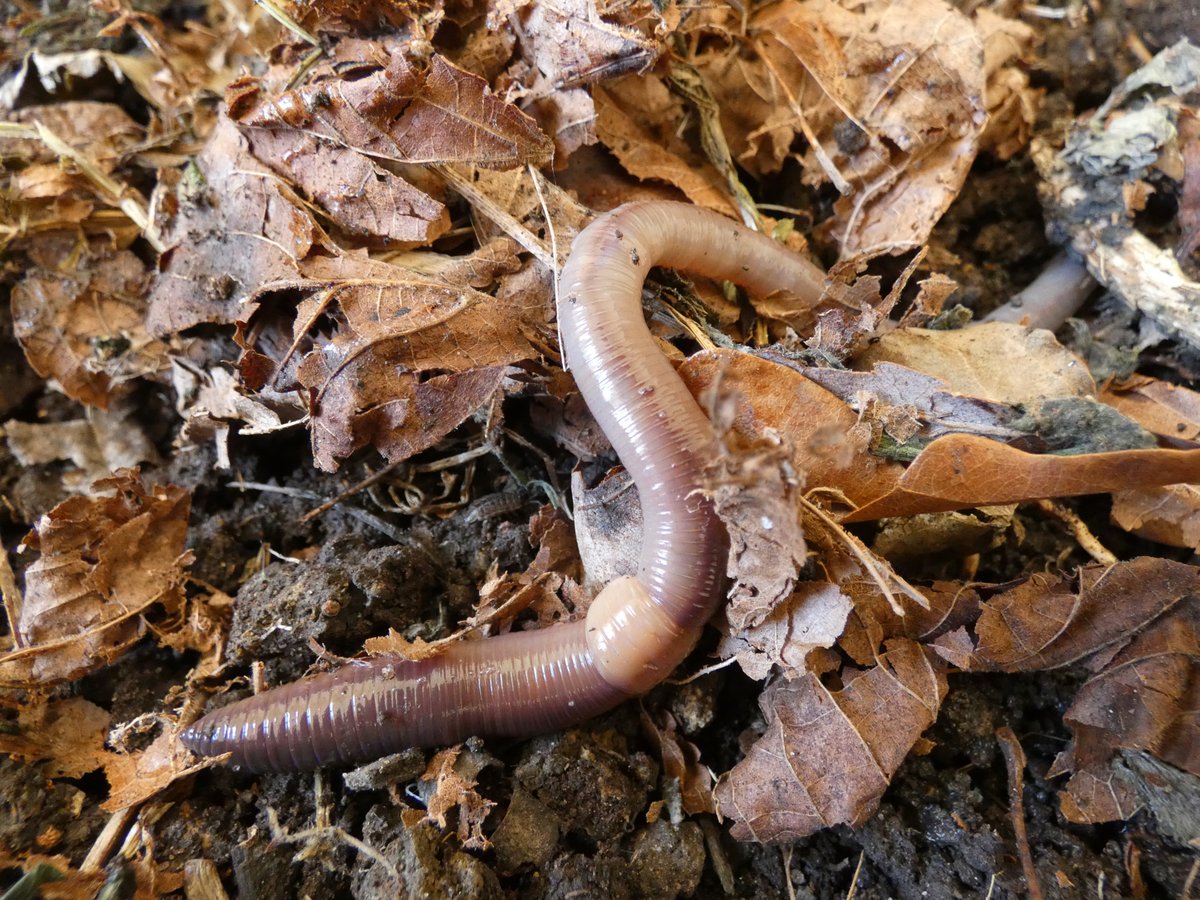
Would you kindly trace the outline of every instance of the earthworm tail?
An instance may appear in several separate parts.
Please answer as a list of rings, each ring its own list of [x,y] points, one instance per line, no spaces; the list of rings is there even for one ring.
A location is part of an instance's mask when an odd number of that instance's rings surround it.
[[[437,657],[416,661],[389,655],[265,692],[223,708],[202,719],[182,738],[192,751],[206,756],[233,751],[234,762],[253,771],[303,771],[326,765],[374,759],[413,746],[449,745],[475,733],[520,736],[554,730],[609,709],[626,697],[602,679],[591,662],[582,621],[556,627],[510,634],[500,638],[456,642]],[[559,699],[557,703],[544,702],[547,692]]]
[[[627,205],[600,217],[577,236],[559,281],[559,325],[564,354],[587,404],[637,485],[643,505],[644,527],[638,578],[619,578],[597,595],[584,621],[455,644],[439,656],[419,662],[386,657],[262,693],[210,713],[181,734],[186,746],[207,756],[230,752],[233,762],[256,771],[310,769],[320,765],[367,760],[409,747],[454,743],[474,734],[525,736],[585,720],[660,682],[690,651],[723,597],[728,539],[710,504],[699,495],[703,467],[716,451],[714,430],[644,326],[640,288],[651,266],[666,265],[741,284],[756,293],[790,292],[811,303],[819,297],[824,275],[816,266],[720,215],[677,202]]]
[[[1076,312],[1096,289],[1097,284],[1083,263],[1072,258],[1066,251],[1062,251],[1051,260],[1032,282],[1003,304],[984,317],[984,321],[1023,323],[1029,327],[1057,330]]]

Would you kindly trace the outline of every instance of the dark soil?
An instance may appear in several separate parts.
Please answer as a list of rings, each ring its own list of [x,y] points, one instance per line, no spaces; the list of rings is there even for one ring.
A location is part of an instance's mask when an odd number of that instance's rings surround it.
[[[252,776],[220,768],[203,772],[173,792],[149,827],[157,865],[177,872],[190,859],[211,859],[230,895],[245,898],[344,897],[842,897],[881,898],[1019,897],[1027,895],[1009,810],[1009,783],[995,731],[1012,727],[1029,758],[1024,794],[1026,828],[1043,894],[1048,898],[1180,897],[1195,860],[1194,851],[1162,837],[1148,813],[1106,828],[1071,826],[1057,811],[1057,782],[1043,776],[1070,736],[1061,717],[1082,678],[1067,671],[1015,677],[957,676],[929,740],[933,748],[903,764],[875,815],[857,829],[835,828],[786,848],[739,844],[715,821],[682,817],[632,703],[580,728],[519,743],[489,742],[478,791],[496,804],[486,827],[494,849],[475,853],[431,826],[408,827],[396,801],[414,805],[413,785],[430,755],[410,753],[355,773]],[[469,614],[490,565],[520,571],[532,557],[526,522],[545,497],[528,489],[525,506],[499,517],[471,517],[467,508],[445,520],[398,516],[361,495],[307,525],[300,519],[316,502],[270,490],[236,490],[238,481],[266,483],[329,497],[378,464],[366,459],[334,479],[314,473],[303,433],[233,441],[236,474],[219,474],[205,449],[174,450],[160,399],[146,404],[143,425],[161,437],[164,466],[149,476],[193,491],[191,546],[196,551],[195,576],[236,595],[228,655],[241,672],[260,659],[271,684],[294,679],[313,668],[312,641],[334,654],[355,654],[365,638],[394,629],[408,636],[437,637]],[[1055,250],[1045,240],[1032,165],[1022,157],[1011,161],[979,160],[963,194],[934,234],[932,259],[961,285],[960,302],[984,312],[1027,283]],[[1095,104],[1138,63],[1126,39],[1136,33],[1152,53],[1187,32],[1200,41],[1200,20],[1193,0],[1099,0],[1087,25],[1073,29],[1049,19],[1037,23],[1044,44],[1032,78],[1047,91],[1043,126]],[[105,823],[103,779],[49,782],[36,767],[0,760],[0,847],[14,854],[57,852],[80,864]],[[686,687],[660,687],[642,702],[649,709],[668,707],[717,772],[737,761],[741,732],[758,724],[757,685],[726,669]],[[158,710],[168,686],[181,684],[194,660],[146,646],[74,688],[124,721]],[[32,522],[63,498],[56,468],[22,469],[0,441],[0,533],[10,554]],[[30,421],[75,415],[26,369],[4,313],[0,318],[0,415]],[[1082,558],[1059,558],[1070,539],[1037,519],[1021,549],[1002,548],[985,559],[979,577],[997,581]],[[521,490],[501,465],[484,460],[474,472],[473,496]],[[1103,500],[1076,504],[1112,547],[1133,551],[1129,537],[1106,532]],[[403,533],[399,542],[349,513],[364,509]],[[279,555],[247,579],[244,574],[266,545]],[[0,892],[15,882],[19,871],[0,871]],[[510,421],[528,418],[520,401],[512,402]],[[647,809],[663,799],[659,820],[647,823]],[[359,839],[377,853],[368,857],[344,837]]]

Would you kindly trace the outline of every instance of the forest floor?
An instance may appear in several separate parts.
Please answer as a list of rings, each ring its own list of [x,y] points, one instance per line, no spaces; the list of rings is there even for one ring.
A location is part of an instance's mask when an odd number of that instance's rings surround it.
[[[731,664],[681,684],[670,683],[576,728],[527,740],[471,740],[453,755],[411,751],[356,770],[260,775],[200,764],[169,744],[174,723],[250,690],[246,675],[280,685],[321,667],[316,652],[349,658],[392,629],[407,642],[445,637],[476,613],[481,593],[494,607],[523,589],[540,592],[528,609],[543,621],[581,597],[569,576],[517,578],[558,553],[576,456],[562,447],[566,379],[543,356],[514,390],[507,358],[495,407],[477,403],[408,455],[337,418],[302,420],[253,366],[286,350],[292,327],[268,318],[302,297],[301,275],[244,314],[214,267],[186,287],[211,305],[201,312],[161,293],[146,303],[146,279],[189,276],[178,249],[158,255],[117,199],[40,174],[41,195],[10,145],[3,213],[11,225],[20,203],[52,199],[74,230],[17,228],[5,251],[0,352],[0,536],[11,567],[0,568],[6,613],[11,653],[51,636],[95,626],[85,589],[64,597],[71,543],[100,520],[109,523],[82,556],[94,580],[97,558],[119,603],[146,595],[136,626],[58,655],[0,657],[5,682],[0,702],[0,897],[93,896],[103,882],[115,897],[671,897],[928,898],[1032,896],[1026,852],[1044,898],[1198,897],[1195,778],[1169,766],[1143,777],[1181,795],[1155,811],[1141,802],[1127,819],[1089,823],[1063,812],[1065,776],[1051,769],[1079,734],[1064,718],[1094,670],[1080,664],[1033,670],[960,664],[945,643],[933,724],[916,728],[884,793],[855,800],[860,817],[794,840],[737,840],[725,821],[685,798],[698,767],[666,762],[662,741],[716,773],[731,773],[765,725],[760,684]],[[984,315],[1028,284],[1058,251],[1047,230],[1029,136],[1051,135],[1102,104],[1125,78],[1183,35],[1200,45],[1200,16],[1193,4],[1159,0],[1070,0],[1042,5],[955,0],[964,18],[987,6],[1033,29],[1028,48],[1015,63],[1035,101],[1025,135],[1009,148],[980,151],[927,237],[913,281],[939,274],[957,285],[947,302]],[[87,101],[123,108],[141,144],[105,168],[150,198],[169,180],[178,197],[213,130],[217,99],[237,92],[189,74],[189,101],[155,107],[154,74],[85,58],[92,50],[136,56],[157,39],[201,59],[222,19],[203,3],[148,3],[143,15],[122,3],[56,3],[52,15],[5,3],[4,117],[28,125],[20,110]],[[83,253],[111,280],[120,252],[140,269],[119,288],[89,287],[89,298],[141,294],[136,317],[148,363],[105,380],[46,361],[32,310],[51,308],[63,281],[29,279]],[[988,525],[982,551],[889,555],[894,571],[912,584],[981,585],[985,600],[1036,575],[1070,580],[1092,557],[1067,522],[1025,503]],[[1133,371],[1186,387],[1200,381],[1200,353],[1172,335],[1140,344],[1136,319],[1102,291],[1057,335],[1091,364],[1096,380]],[[718,188],[633,187],[613,128],[548,180],[597,211],[634,196],[702,198]],[[799,178],[798,162],[754,177],[739,168],[763,208],[806,209],[795,220],[813,255],[831,264],[853,239],[830,229],[837,191]],[[1060,501],[1117,560],[1192,566],[1196,548],[1155,543],[1114,524],[1107,492]],[[459,256],[472,252],[478,204],[405,169],[408,180],[446,201],[442,233],[398,242]],[[431,44],[463,68],[489,75],[479,21],[448,17]],[[277,28],[262,18],[223,59],[284,61]],[[1147,201],[1143,215],[1169,233],[1188,203],[1200,208],[1197,167],[1191,194]],[[57,89],[18,71],[31,50],[73,58]],[[232,411],[199,415],[186,379],[222,388]],[[136,464],[141,475],[114,475],[117,498],[102,508],[91,480]],[[705,668],[720,642],[712,629],[684,669]],[[913,256],[871,262],[886,288]],[[878,525],[853,525],[852,532],[886,557]],[[601,452],[581,470],[596,482],[615,461]],[[312,516],[317,507],[382,471],[377,481]],[[637,101],[617,80],[604,109]],[[697,61],[698,32],[669,46]],[[830,690],[851,680],[820,656]],[[229,247],[228,270],[241,280],[248,265]],[[1013,792],[1023,801],[1023,833],[1014,829]],[[482,281],[518,275],[502,260]],[[1181,694],[1195,697],[1196,655]],[[743,310],[726,330],[752,334]],[[93,325],[91,348],[115,332]],[[417,404],[425,377],[403,387]],[[352,229],[319,219],[341,241]],[[1016,740],[1026,765],[1008,766]],[[99,301],[96,320],[120,316]],[[186,241],[206,241],[194,219]],[[1196,279],[1195,251],[1183,266]]]

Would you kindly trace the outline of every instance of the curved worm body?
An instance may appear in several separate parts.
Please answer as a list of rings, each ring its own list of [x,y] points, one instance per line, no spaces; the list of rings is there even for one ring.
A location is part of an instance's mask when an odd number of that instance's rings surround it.
[[[659,683],[690,651],[723,598],[728,540],[713,510],[699,494],[703,467],[713,456],[717,440],[708,420],[655,344],[642,319],[641,287],[651,266],[664,265],[738,283],[755,293],[788,291],[816,302],[825,276],[816,266],[722,216],[681,203],[629,204],[600,217],[577,236],[559,282],[559,327],[565,358],[589,407],[638,487],[645,522],[638,577],[616,579],[599,593],[582,621],[451,645],[442,655],[420,661],[386,656],[256,695],[208,714],[180,735],[186,746],[202,755],[232,754],[231,762],[255,771],[291,771],[372,759],[410,747],[455,743],[473,735],[528,736],[584,721]]]

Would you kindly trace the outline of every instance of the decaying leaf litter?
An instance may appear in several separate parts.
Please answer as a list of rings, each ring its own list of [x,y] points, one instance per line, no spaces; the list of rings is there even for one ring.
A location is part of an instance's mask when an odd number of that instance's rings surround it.
[[[3,593],[10,637],[0,667],[7,717],[5,880],[67,877],[44,891],[78,892],[123,879],[147,897],[212,881],[258,896],[270,865],[283,892],[663,895],[808,890],[812,896],[982,892],[1066,896],[1101,878],[1111,891],[1183,893],[1190,877],[1196,786],[1196,490],[1195,322],[1200,54],[1172,24],[987,4],[805,2],[739,9],[583,2],[287,7],[288,31],[248,3],[152,14],[107,1],[50,20],[20,9],[6,23],[3,237],[11,316],[4,336],[25,363],[0,369],[6,448]],[[724,433],[728,452],[713,464],[713,493],[733,535],[731,602],[708,649],[756,681],[696,657],[693,678],[562,736],[396,757],[333,780],[209,773],[173,739],[215,693],[282,681],[361,650],[430,653],[464,621],[471,637],[568,618],[636,556],[637,500],[559,366],[551,273],[592,213],[631,199],[682,198],[742,219],[832,266],[821,304],[748,297],[662,272],[647,295],[651,327]],[[1009,725],[1030,755],[1027,824],[1013,826],[995,729]],[[1059,244],[1094,277],[1017,295]],[[1092,51],[1089,90],[1074,89],[1053,60],[1055,44]],[[1027,673],[1025,711],[981,699],[1013,685],[966,673]],[[1036,211],[1015,222],[1003,189],[1041,193],[1048,244]],[[1019,325],[1049,302],[1061,340]],[[1100,24],[1115,27],[1125,44],[1099,63]],[[1054,299],[1099,297],[1078,323]],[[1108,500],[1024,502],[1113,492]]]

